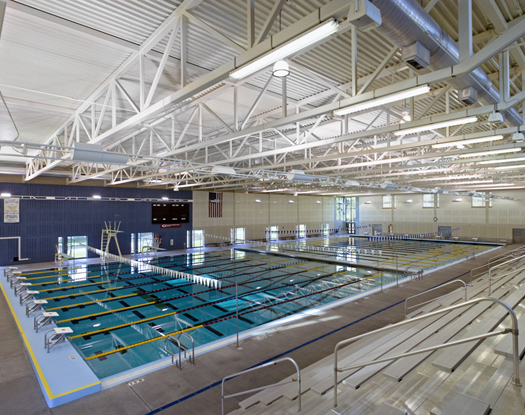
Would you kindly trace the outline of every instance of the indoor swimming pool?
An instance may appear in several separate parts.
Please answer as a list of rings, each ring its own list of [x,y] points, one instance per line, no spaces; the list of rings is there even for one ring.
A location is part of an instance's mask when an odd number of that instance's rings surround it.
[[[461,260],[495,247],[489,244],[448,243],[440,241],[402,240],[378,240],[365,237],[346,236],[328,238],[274,242],[253,249],[243,248],[139,259],[131,264],[116,262],[76,265],[66,268],[22,272],[26,282],[31,284],[31,290],[37,290],[36,300],[46,300],[45,311],[59,314],[53,319],[58,327],[69,327],[73,332],[67,335],[69,341],[100,381],[163,360],[168,360],[179,348],[166,340],[170,336],[176,339],[190,352],[193,341],[195,347],[231,342],[237,334],[286,317],[382,288],[411,274],[411,269],[429,270]],[[220,285],[212,286],[159,272],[158,267],[218,281]]]
[[[386,267],[400,271],[412,273],[416,270],[426,271],[451,264],[468,257],[473,257],[493,248],[498,245],[488,243],[476,244],[461,242],[451,242],[409,239],[391,239],[352,235],[350,236],[294,241],[283,241],[271,244],[271,250],[284,252],[288,251],[297,252],[304,252],[317,258],[329,258],[352,262],[359,264],[373,264],[379,267]]]
[[[354,295],[396,280],[396,272],[331,264],[321,260],[301,260],[250,253],[237,250],[206,252],[202,252],[141,261],[139,266],[116,263],[86,265],[61,271],[45,270],[23,274],[38,292],[38,299],[47,301],[46,311],[60,314],[54,320],[59,327],[70,327],[74,332],[67,337],[100,380],[107,377],[171,356],[166,350],[165,337],[175,335],[188,350],[192,340],[180,333],[190,334],[196,347],[237,334],[237,308],[239,332],[312,308]],[[221,288],[217,289],[152,272],[151,265],[220,280]]]

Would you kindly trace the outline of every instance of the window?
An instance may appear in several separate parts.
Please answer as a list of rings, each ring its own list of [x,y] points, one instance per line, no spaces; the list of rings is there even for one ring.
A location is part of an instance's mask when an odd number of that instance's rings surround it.
[[[297,237],[300,238],[305,238],[306,236],[306,226],[303,224],[299,224],[297,227]]]
[[[270,240],[276,240],[280,239],[278,237],[279,230],[278,226],[270,226],[269,233]]]
[[[423,194],[423,208],[430,208],[439,207],[439,194]]]
[[[193,230],[192,233],[192,246],[193,248],[204,247],[205,242],[204,235],[204,231],[202,230]]]
[[[355,222],[357,215],[357,197],[336,197],[336,220],[347,222]]]
[[[336,220],[341,221],[345,221],[346,208],[345,199],[344,197],[336,197]]]
[[[58,252],[62,253],[63,251],[63,237],[58,237],[58,239],[57,248]]]
[[[151,232],[147,232],[143,233],[138,233],[138,252],[143,252],[144,248],[147,247],[152,247],[153,245],[153,233]]]
[[[74,258],[87,258],[87,236],[68,236],[67,241],[68,255]]]
[[[231,240],[232,244],[237,243],[244,243],[245,241],[245,228],[240,227],[238,228],[232,228],[231,231]]]
[[[485,207],[487,206],[486,201],[488,200],[488,206],[492,208],[492,199],[484,199],[486,198],[484,197],[472,196],[472,207]],[[475,192],[477,193],[485,195],[488,193],[481,191]],[[492,195],[492,191],[487,194]]]
[[[394,195],[384,195],[383,197],[383,201],[382,205],[383,209],[391,209],[396,208],[396,196]]]
[[[355,222],[357,218],[357,197],[347,197],[345,198],[346,202],[345,222]]]
[[[131,233],[130,249],[130,253],[133,254],[135,253],[135,233]]]
[[[321,234],[324,236],[328,236],[329,234],[329,225],[328,223],[325,223],[321,224]]]

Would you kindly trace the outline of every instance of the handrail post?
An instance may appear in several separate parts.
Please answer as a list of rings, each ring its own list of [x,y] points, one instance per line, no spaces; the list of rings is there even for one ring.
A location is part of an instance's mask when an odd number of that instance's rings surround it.
[[[337,377],[338,379],[337,372],[338,372],[337,367],[337,360],[338,344],[337,344],[334,351],[334,403],[333,408],[337,407],[337,384],[338,382]]]

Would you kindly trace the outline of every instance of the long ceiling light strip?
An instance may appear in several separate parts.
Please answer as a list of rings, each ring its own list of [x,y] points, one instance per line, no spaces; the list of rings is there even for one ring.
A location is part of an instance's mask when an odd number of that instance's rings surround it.
[[[497,159],[484,161],[480,161],[479,164],[494,164],[499,163],[516,162],[525,161],[525,156],[523,157],[519,157],[504,159]]]
[[[458,157],[462,158],[475,157],[479,157],[498,154],[507,153],[517,152],[521,151],[521,148],[509,148],[511,149],[506,149],[496,150],[481,152],[470,153],[459,155]]]
[[[342,108],[334,111],[334,115],[339,116],[364,110],[372,108],[391,103],[397,101],[409,98],[428,93],[430,91],[430,87],[426,85],[410,89],[389,95],[377,98],[357,104]]]
[[[495,167],[495,170],[504,170],[517,169],[521,169],[525,168],[525,164],[518,164],[520,165],[505,166],[501,166]]]
[[[230,73],[230,78],[236,80],[244,78],[278,61],[286,58],[295,53],[305,49],[309,46],[318,42],[334,33],[338,30],[338,23],[333,19],[331,19],[320,26],[312,30],[277,48],[255,60],[235,70]]]
[[[484,137],[477,138],[450,142],[444,143],[440,143],[432,145],[432,148],[443,148],[455,146],[469,145],[470,144],[480,143],[492,141],[497,141],[503,139],[503,135],[496,135],[492,136]]]
[[[432,130],[459,125],[471,123],[475,122],[479,119],[476,116],[463,118],[442,122],[435,123],[417,127],[404,129],[394,132],[394,135],[399,136],[412,134],[424,131]]]

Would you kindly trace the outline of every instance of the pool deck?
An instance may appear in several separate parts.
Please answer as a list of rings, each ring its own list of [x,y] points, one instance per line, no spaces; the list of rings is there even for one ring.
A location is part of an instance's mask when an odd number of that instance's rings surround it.
[[[319,312],[314,312],[303,319],[256,333],[240,343],[241,349],[236,349],[235,344],[212,350],[196,357],[196,367],[185,361],[181,372],[173,366],[138,376],[140,382],[130,385],[126,382],[50,409],[42,392],[31,363],[31,350],[26,351],[16,322],[11,316],[11,308],[3,295],[0,299],[0,311],[4,316],[0,323],[0,413],[17,415],[108,414],[220,414],[220,381],[225,376],[282,356],[289,356],[296,360],[300,367],[305,367],[330,354],[338,341],[402,320],[404,316],[403,299],[460,276],[468,281],[468,271],[486,262],[488,258],[517,248],[511,245],[454,265],[430,273],[420,280],[412,280],[403,284],[401,289],[393,287],[346,304]],[[282,364],[229,381],[226,385],[226,393],[233,393],[278,381],[291,374],[293,370],[292,365]],[[244,396],[227,400],[225,404],[227,412],[238,408],[238,403]],[[27,270],[53,266],[49,263],[25,265],[20,262],[20,269]],[[436,296],[455,289],[454,285],[436,291]],[[171,255],[188,251],[169,251],[164,255]],[[86,260],[81,263],[93,263],[99,260]],[[29,321],[32,329],[33,319],[27,319],[24,314],[23,318]],[[0,267],[0,276],[6,282]],[[76,389],[68,384],[68,390]],[[194,253],[202,250],[187,250]],[[67,357],[70,353],[59,354]],[[216,249],[204,249],[208,252]],[[23,308],[16,302],[16,307]],[[55,347],[70,346],[66,344]]]

